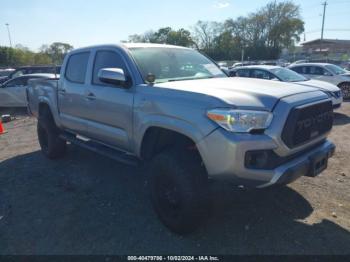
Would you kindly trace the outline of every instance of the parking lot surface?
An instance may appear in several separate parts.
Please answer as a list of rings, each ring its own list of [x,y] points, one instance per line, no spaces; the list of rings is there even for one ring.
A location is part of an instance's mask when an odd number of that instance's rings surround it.
[[[261,190],[241,189],[229,184],[213,182],[210,187],[210,216],[197,232],[185,237],[180,237],[169,232],[158,220],[150,203],[144,169],[126,166],[96,154],[70,145],[66,157],[57,161],[49,161],[40,152],[36,134],[36,120],[16,111],[17,119],[4,125],[8,132],[0,137],[0,254],[116,254],[129,255],[190,254],[195,255],[218,254],[350,254],[350,103],[344,103],[343,108],[337,111],[334,128],[330,138],[337,146],[336,156],[330,160],[328,170],[316,178],[302,178],[285,188]]]

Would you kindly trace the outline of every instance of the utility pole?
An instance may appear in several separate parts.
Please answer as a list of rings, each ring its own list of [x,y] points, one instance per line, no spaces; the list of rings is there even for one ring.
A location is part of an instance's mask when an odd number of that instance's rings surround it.
[[[7,22],[5,25],[7,28],[8,34],[10,45],[11,49],[12,47],[12,43],[11,36],[10,32],[9,25]]]
[[[244,63],[244,59],[245,53],[244,47],[243,46],[241,55],[241,59],[242,65]]]
[[[325,20],[326,12],[326,8],[328,4],[326,0],[322,5],[324,6],[323,14],[322,25],[321,37],[321,41],[323,40],[324,36],[324,30]]]

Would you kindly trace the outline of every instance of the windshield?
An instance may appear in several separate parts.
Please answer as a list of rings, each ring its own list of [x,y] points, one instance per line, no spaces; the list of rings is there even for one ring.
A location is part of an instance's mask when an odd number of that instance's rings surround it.
[[[345,70],[338,66],[334,65],[326,65],[325,67],[329,70],[334,74],[336,75],[345,74],[346,72]]]
[[[285,82],[298,82],[305,81],[309,80],[305,77],[289,69],[283,68],[277,68],[269,70],[274,74],[280,79]]]
[[[131,48],[130,50],[142,75],[144,80],[146,79],[148,74],[152,74],[156,77],[155,83],[174,81],[189,80],[210,78],[219,77],[227,77],[220,69],[217,65],[203,55],[196,51],[190,49],[170,48]]]

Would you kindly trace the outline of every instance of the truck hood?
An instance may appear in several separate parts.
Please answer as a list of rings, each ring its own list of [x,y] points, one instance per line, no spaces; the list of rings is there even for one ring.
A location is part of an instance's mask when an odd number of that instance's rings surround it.
[[[335,85],[324,81],[316,80],[309,80],[307,81],[296,82],[294,83],[300,85],[304,86],[313,87],[324,91],[335,92],[340,91],[340,89]]]
[[[271,111],[277,102],[282,98],[297,94],[318,91],[313,87],[300,85],[289,83],[265,80],[246,78],[215,78],[211,79],[193,80],[161,83],[158,83],[153,86],[160,88],[165,88],[207,95],[221,100],[230,105],[242,108],[260,108]]]

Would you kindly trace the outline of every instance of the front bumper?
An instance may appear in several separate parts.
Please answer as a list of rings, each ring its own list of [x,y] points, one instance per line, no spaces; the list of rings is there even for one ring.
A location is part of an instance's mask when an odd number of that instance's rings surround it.
[[[334,109],[339,109],[341,106],[343,102],[343,98],[341,97],[337,98],[333,97],[330,99],[332,99],[333,109],[336,110]]]
[[[247,152],[257,150],[276,150],[278,146],[271,137],[264,135],[238,134],[227,132],[221,129],[218,129],[196,145],[198,149],[208,172],[209,177],[215,179],[227,179],[232,181],[239,185],[250,186],[260,188],[268,187],[277,184],[288,184],[294,181],[301,176],[311,176],[311,171],[314,157],[320,155],[324,155],[327,159],[333,155],[335,150],[334,144],[326,140],[319,142],[308,149],[303,150],[302,153],[285,162],[279,166],[271,170],[255,169],[250,169],[245,166],[245,156]]]

